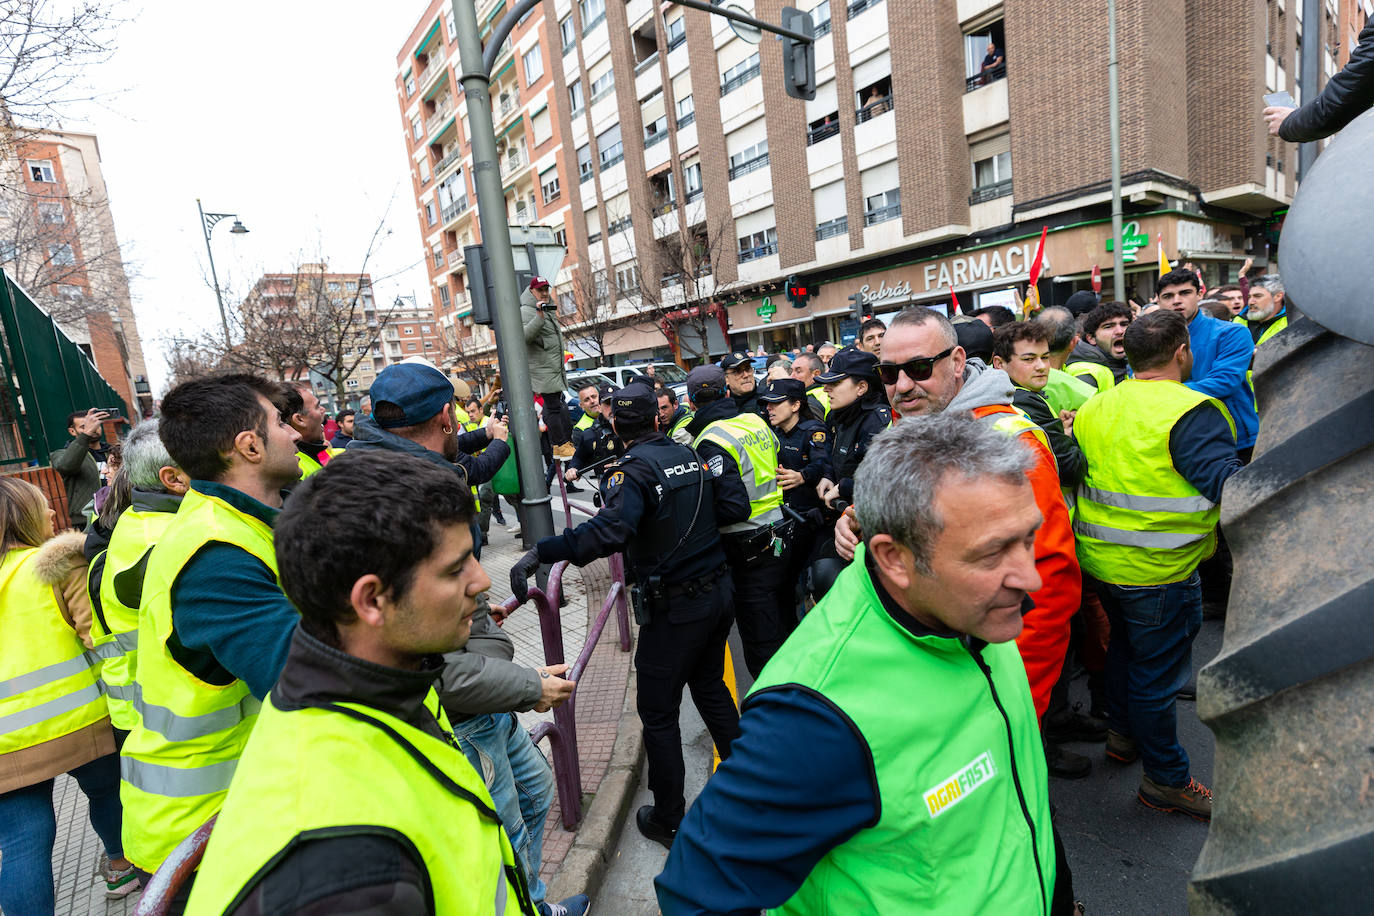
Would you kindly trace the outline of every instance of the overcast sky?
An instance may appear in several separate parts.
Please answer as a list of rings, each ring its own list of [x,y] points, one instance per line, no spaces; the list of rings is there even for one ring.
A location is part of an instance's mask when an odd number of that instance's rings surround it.
[[[214,231],[212,243],[221,284],[244,292],[262,272],[293,271],[298,261],[327,257],[331,271],[357,272],[377,224],[384,219],[392,233],[378,245],[369,268],[379,301],[414,292],[426,303],[423,253],[394,86],[395,57],[426,5],[418,2],[366,3],[349,0],[250,0],[229,4],[143,0],[124,9],[133,19],[118,30],[118,53],[90,73],[97,90],[121,94],[62,122],[66,128],[96,131],[116,227],[126,258],[138,266],[131,292],[155,393],[160,393],[167,377],[160,338],[182,328],[217,326],[218,318],[196,206],[198,196],[208,212],[237,212],[250,233],[231,236],[228,221]]]

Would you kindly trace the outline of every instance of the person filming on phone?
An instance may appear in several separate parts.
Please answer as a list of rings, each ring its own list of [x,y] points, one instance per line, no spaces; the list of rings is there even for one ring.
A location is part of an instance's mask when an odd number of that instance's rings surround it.
[[[102,485],[98,462],[103,461],[108,449],[102,438],[102,423],[112,415],[101,408],[92,407],[84,411],[74,411],[69,415],[67,430],[72,439],[64,448],[51,453],[49,463],[61,476],[65,486],[69,524],[75,530],[84,531],[88,519],[81,512]]]

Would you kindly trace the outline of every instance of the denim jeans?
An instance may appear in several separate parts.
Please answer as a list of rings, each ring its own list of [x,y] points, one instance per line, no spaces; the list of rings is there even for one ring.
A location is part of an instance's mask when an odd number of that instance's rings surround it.
[[[0,908],[4,913],[50,916],[56,909],[52,857],[56,836],[56,820],[53,804],[54,780],[50,779],[0,795]],[[121,828],[122,812],[119,796],[119,759],[117,754],[109,754],[70,771],[89,800],[89,818],[109,857],[115,859],[122,856]]]
[[[1186,684],[1191,670],[1191,646],[1200,628],[1202,616],[1200,576],[1195,570],[1186,580],[1159,586],[1128,586],[1097,582],[1097,591],[1112,626],[1106,666],[1107,708],[1109,727],[1137,741],[1145,775],[1163,786],[1180,787],[1189,783],[1189,758],[1177,739],[1176,694]]]
[[[554,777],[548,762],[519,723],[514,713],[480,715],[454,725],[454,731],[468,760],[481,775],[493,799],[494,805],[528,880],[531,896],[536,905],[543,901],[547,889],[539,876],[544,826],[554,795]]]

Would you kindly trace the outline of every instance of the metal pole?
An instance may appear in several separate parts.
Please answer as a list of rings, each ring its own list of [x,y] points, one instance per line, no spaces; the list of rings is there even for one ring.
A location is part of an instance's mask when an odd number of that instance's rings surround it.
[[[1109,35],[1108,48],[1109,53],[1108,70],[1109,117],[1111,157],[1112,221],[1114,242],[1113,281],[1114,298],[1121,301],[1127,301],[1124,277],[1124,257],[1121,171],[1120,106],[1119,96],[1116,0],[1107,0],[1107,10]]]
[[[1302,101],[1306,103],[1317,98],[1320,91],[1319,83],[1322,67],[1324,43],[1321,36],[1325,32],[1322,0],[1299,0],[1302,4],[1302,19],[1303,33],[1301,37],[1302,66],[1298,75]],[[1299,144],[1297,180],[1305,179],[1319,152],[1317,142]],[[1279,85],[1279,91],[1287,88]]]
[[[471,136],[472,166],[481,234],[492,276],[498,357],[511,420],[511,433],[515,442],[524,513],[523,532],[528,544],[554,534],[550,496],[545,488],[539,437],[523,333],[509,228],[498,166],[488,72],[484,65],[474,0],[453,0],[463,85]],[[493,31],[490,41],[498,46],[501,38]]]
[[[207,224],[201,200],[197,198],[198,211],[205,240],[214,287],[223,330],[226,353],[231,343],[227,318],[215,267],[210,242],[210,238],[213,227],[216,223]]]

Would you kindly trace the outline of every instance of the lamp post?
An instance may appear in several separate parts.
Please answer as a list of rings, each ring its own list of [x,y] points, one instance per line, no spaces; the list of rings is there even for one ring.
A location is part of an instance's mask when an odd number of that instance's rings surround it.
[[[223,331],[226,351],[230,345],[230,335],[220,287],[217,278],[210,241],[213,229],[223,219],[232,218],[234,222],[229,230],[231,234],[245,234],[249,232],[238,218],[236,213],[206,213],[203,209],[200,199],[197,197],[197,205],[206,246]]]

